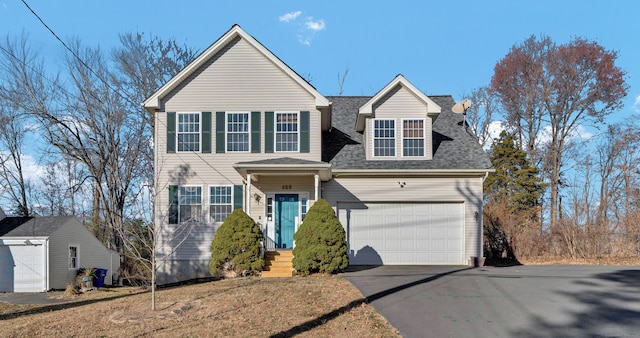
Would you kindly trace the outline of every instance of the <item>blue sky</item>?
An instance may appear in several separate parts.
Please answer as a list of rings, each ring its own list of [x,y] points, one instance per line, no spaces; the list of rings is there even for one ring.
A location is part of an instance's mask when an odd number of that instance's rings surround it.
[[[274,0],[246,1],[149,1],[121,0],[101,1],[53,0],[47,1],[25,0],[62,39],[77,37],[86,44],[109,50],[118,44],[118,34],[139,31],[177,40],[202,51],[237,23],[316,87],[324,95],[338,95],[338,75],[350,69],[344,85],[344,95],[373,95],[400,73],[428,95],[451,94],[458,101],[475,88],[489,83],[495,65],[514,45],[533,35],[549,35],[556,43],[565,43],[577,36],[596,41],[606,48],[620,53],[616,64],[626,71],[630,90],[623,109],[611,116],[610,120],[618,120],[638,112],[640,105],[640,31],[637,26],[640,1],[577,1],[573,0],[497,1],[311,1]],[[63,54],[61,45],[20,0],[0,0],[0,35],[28,33],[34,48],[39,50],[51,66],[59,64]]]
[[[150,33],[166,38],[174,38],[202,51],[236,23],[240,25],[295,70],[306,78],[324,95],[338,94],[338,75],[349,69],[344,88],[344,95],[372,95],[400,73],[428,95],[451,94],[458,100],[473,89],[489,82],[495,65],[508,51],[510,47],[532,35],[549,35],[555,42],[562,43],[579,36],[597,41],[607,49],[619,52],[618,65],[628,73],[629,94],[620,115],[628,115],[636,110],[636,98],[640,96],[640,32],[637,27],[640,1],[570,1],[566,0],[504,1],[301,1],[280,0],[242,1],[127,1],[25,0],[61,38],[78,37],[88,45],[99,45],[106,51],[118,44],[118,33],[137,31]],[[62,54],[60,45],[20,0],[0,0],[0,33],[19,34],[23,30],[29,34],[34,45],[52,62],[58,62]]]

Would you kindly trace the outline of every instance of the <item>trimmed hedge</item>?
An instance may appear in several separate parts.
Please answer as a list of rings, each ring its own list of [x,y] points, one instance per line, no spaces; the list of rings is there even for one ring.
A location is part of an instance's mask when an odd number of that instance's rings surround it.
[[[211,252],[210,273],[213,275],[239,275],[243,276],[255,274],[261,272],[264,265],[264,260],[261,256],[261,242],[263,238],[263,234],[257,223],[241,209],[236,209],[227,217],[217,231],[211,245]]]
[[[303,222],[296,233],[294,234],[295,246],[293,250],[293,267],[299,273],[306,275],[313,273],[335,273],[345,269],[348,265],[348,259],[346,238],[346,234],[343,227],[337,218],[333,209],[324,199],[318,199],[309,210]]]

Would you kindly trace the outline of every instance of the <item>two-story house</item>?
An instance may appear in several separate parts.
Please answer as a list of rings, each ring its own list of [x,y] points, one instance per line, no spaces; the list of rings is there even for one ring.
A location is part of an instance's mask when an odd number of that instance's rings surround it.
[[[465,265],[471,257],[482,256],[482,181],[491,170],[491,163],[474,136],[463,126],[463,116],[450,111],[455,102],[451,96],[426,96],[400,74],[372,97],[326,97],[238,25],[234,26],[143,103],[145,108],[155,116],[156,224],[162,228],[164,243],[158,254],[170,253],[180,239],[173,238],[186,222],[192,222],[186,238],[158,273],[159,284],[209,276],[210,246],[217,228],[233,209],[241,208],[260,224],[266,236],[265,250],[290,249],[294,246],[293,236],[313,201],[323,197],[333,206],[346,231],[351,265],[410,264]]]

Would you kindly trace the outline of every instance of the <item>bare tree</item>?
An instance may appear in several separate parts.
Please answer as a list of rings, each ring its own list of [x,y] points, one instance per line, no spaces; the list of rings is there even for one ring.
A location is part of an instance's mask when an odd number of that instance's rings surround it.
[[[6,192],[14,205],[15,213],[19,216],[30,216],[31,212],[30,202],[27,197],[30,183],[25,176],[24,159],[24,137],[29,128],[24,115],[17,110],[17,108],[4,100],[0,99],[0,183],[6,187]]]
[[[339,87],[338,96],[342,96],[343,94],[344,87],[344,83],[348,74],[349,70],[349,68],[347,67],[342,75],[342,77],[340,73],[338,73],[338,85]]]
[[[167,185],[162,186],[156,181],[149,189],[149,194],[140,194],[132,204],[136,213],[140,218],[126,224],[121,230],[127,255],[127,265],[129,269],[124,273],[136,274],[143,279],[149,278],[149,282],[151,289],[151,309],[156,311],[156,288],[157,272],[182,245],[191,233],[195,224],[194,222],[185,222],[177,224],[168,224],[169,214],[154,215],[154,210],[152,200],[156,198],[151,194],[152,188],[163,191],[167,191]],[[185,182],[195,174],[188,165],[182,165],[178,170],[170,172],[171,181],[180,184]]]
[[[597,43],[578,38],[566,44],[556,45],[547,37],[543,37],[539,40],[532,36],[522,44],[514,46],[503,60],[496,65],[492,83],[492,87],[499,97],[504,108],[509,114],[508,120],[512,123],[521,136],[522,144],[526,144],[526,149],[536,165],[542,159],[549,176],[550,190],[550,219],[552,223],[559,218],[558,213],[560,209],[559,192],[564,154],[570,139],[580,125],[595,121],[600,123],[608,115],[622,107],[622,98],[626,96],[628,87],[624,81],[625,73],[614,64],[618,53],[606,50]],[[536,154],[536,141],[543,122],[547,122],[550,132],[550,140],[543,157]]]
[[[485,148],[493,144],[491,130],[493,119],[498,115],[500,107],[496,96],[491,93],[491,88],[487,87],[480,87],[472,91],[469,97],[472,103],[466,112],[466,120],[469,125],[469,129],[476,135],[480,144]]]
[[[31,214],[30,202],[28,197],[29,182],[25,175],[24,148],[25,134],[27,134],[32,123],[29,119],[28,110],[24,103],[36,92],[48,86],[38,77],[32,92],[25,90],[24,84],[27,79],[35,77],[34,73],[42,71],[42,61],[31,51],[27,42],[28,36],[23,33],[20,37],[16,38],[7,37],[5,41],[0,46],[0,111],[0,179],[5,187],[5,192],[14,204],[16,215],[27,216]],[[42,95],[41,100],[47,100],[48,96]]]
[[[539,166],[541,160],[538,151],[537,139],[541,130],[544,113],[544,107],[543,103],[547,96],[549,76],[545,76],[545,64],[547,54],[556,46],[549,37],[544,37],[539,40],[532,36],[520,44],[513,46],[507,55],[496,64],[491,82],[492,93],[498,97],[506,114],[506,123],[517,133],[519,146],[527,152],[533,164]]]

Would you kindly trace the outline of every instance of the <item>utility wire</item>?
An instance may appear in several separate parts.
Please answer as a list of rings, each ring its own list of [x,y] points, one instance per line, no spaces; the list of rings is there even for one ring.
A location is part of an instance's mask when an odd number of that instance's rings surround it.
[[[135,106],[140,103],[133,102],[130,98],[123,94],[118,90],[113,89],[111,85],[99,75],[62,40],[29,5],[25,0],[21,0],[22,2],[29,10],[41,23],[76,59],[111,90],[116,93],[131,104]],[[200,153],[194,151],[193,153],[209,167],[232,184],[235,183],[213,166],[200,155]],[[2,48],[2,50],[21,62],[16,56],[9,53],[6,49]],[[185,165],[189,165],[181,156],[177,156]],[[206,184],[206,181],[196,173],[195,174],[199,177],[203,184]],[[58,84],[56,85],[68,94],[70,93]],[[156,120],[166,128],[167,126],[164,122],[159,120]],[[44,78],[53,83],[53,81],[49,80],[43,74],[39,74]],[[33,70],[34,69],[23,63],[23,64]],[[35,69],[34,72],[38,73]]]

